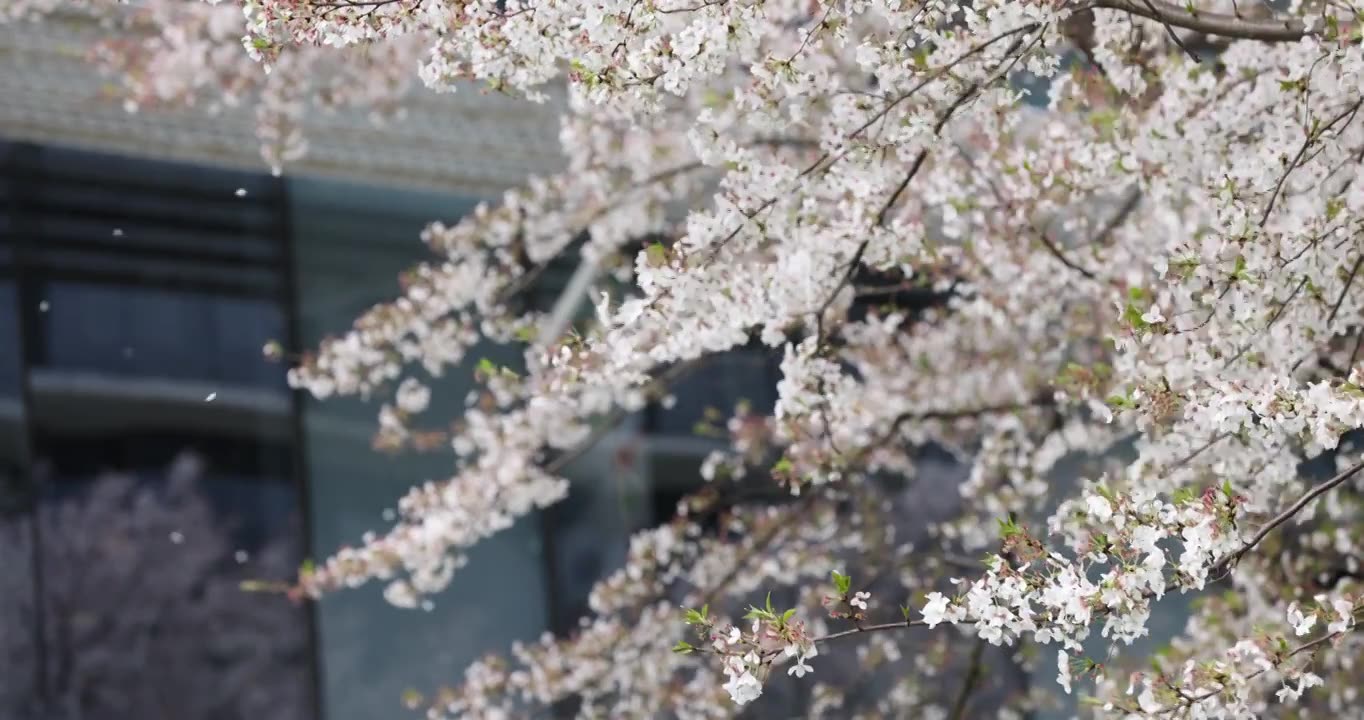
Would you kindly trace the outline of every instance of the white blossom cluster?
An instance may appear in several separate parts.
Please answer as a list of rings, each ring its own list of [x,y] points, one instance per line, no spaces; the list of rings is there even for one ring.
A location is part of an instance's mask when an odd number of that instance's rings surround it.
[[[480,340],[525,346],[524,369],[478,365],[479,388],[452,432],[437,436],[457,457],[452,477],[408,492],[394,526],[300,574],[309,595],[380,579],[394,604],[417,605],[452,581],[465,549],[569,491],[558,471],[613,419],[667,395],[667,383],[708,357],[759,342],[782,359],[772,417],[741,411],[724,429],[734,448],[706,461],[707,490],[683,503],[675,522],[636,538],[626,566],[597,586],[580,633],[473,666],[461,686],[424,704],[432,715],[492,716],[576,696],[584,717],[722,716],[773,687],[773,657],[791,662],[789,677],[816,672],[812,706],[836,714],[856,699],[823,679],[834,640],[865,637],[865,668],[908,665],[883,631],[951,624],[1024,667],[1036,662],[1023,648],[1058,643],[1058,681],[1067,692],[1092,681],[1096,712],[1124,716],[1257,717],[1302,707],[1351,708],[1359,678],[1350,658],[1363,546],[1351,432],[1364,427],[1364,248],[1364,56],[1360,10],[1349,3],[1131,0],[568,0],[542,3],[484,0],[247,0],[201,5],[147,3],[161,38],[107,58],[149,96],[177,102],[262,88],[267,144],[303,151],[290,127],[324,57],[352,59],[333,84],[346,102],[389,104],[412,69],[425,85],[449,91],[470,81],[535,102],[567,87],[561,139],[569,166],[424,237],[437,257],[406,275],[402,297],[373,309],[291,371],[291,382],[316,394],[379,397],[382,447],[430,446],[419,424],[432,394],[422,379],[461,364]],[[597,323],[542,339],[546,319],[512,302],[584,233],[583,254],[627,290],[594,294]],[[1125,693],[1109,659],[1083,656],[1095,627],[1115,657],[1148,630],[1152,609],[1175,590],[1199,596],[1184,636]],[[880,716],[967,717],[975,691],[1005,692],[946,648],[938,666],[963,669],[956,694],[929,683],[876,683]],[[897,584],[902,615],[883,622],[867,588],[812,592],[853,555],[868,577]],[[890,476],[921,501],[951,496],[916,549],[896,524],[906,507],[879,489]],[[714,606],[713,633],[689,652],[672,652],[679,597],[695,612]],[[729,621],[736,606],[775,588],[796,589],[796,613]],[[951,493],[921,469],[919,449],[932,444],[970,465]],[[725,496],[756,485],[798,498],[727,518]],[[1077,455],[1095,459],[1077,496],[1063,499],[1058,470]],[[227,35],[240,32],[255,65],[220,57]],[[1331,480],[1311,482],[1303,463],[1324,456],[1338,465]],[[996,705],[1017,713],[1044,700],[1025,692]],[[59,4],[24,0],[9,16],[41,15]]]

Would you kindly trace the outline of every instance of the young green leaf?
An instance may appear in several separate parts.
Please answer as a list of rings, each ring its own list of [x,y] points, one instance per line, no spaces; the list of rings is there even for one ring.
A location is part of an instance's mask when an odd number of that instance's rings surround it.
[[[850,590],[851,582],[850,576],[843,574],[836,570],[832,571],[832,579],[836,589],[840,595],[847,595]]]

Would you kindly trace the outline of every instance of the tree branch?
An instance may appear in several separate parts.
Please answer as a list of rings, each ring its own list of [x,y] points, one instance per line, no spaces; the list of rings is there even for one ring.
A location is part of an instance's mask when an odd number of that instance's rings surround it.
[[[1313,500],[1341,484],[1364,468],[1364,462],[1359,462],[1342,471],[1330,479],[1316,486],[1302,495],[1299,499],[1286,508],[1260,528],[1242,547],[1216,564],[1213,568],[1218,570],[1234,566],[1239,559],[1257,546],[1260,542],[1277,528],[1292,518]]]
[[[1333,306],[1328,316],[1326,323],[1328,328],[1334,320],[1338,313],[1364,260],[1364,254],[1361,254],[1356,260],[1351,269],[1339,296]]]
[[[605,436],[617,428],[618,423],[628,415],[629,411],[622,407],[616,407],[601,418],[598,425],[581,441],[576,445],[563,451],[543,465],[547,473],[556,474],[563,470],[567,465],[591,449]],[[661,372],[646,389],[646,393],[657,395],[662,394],[671,383],[697,367],[697,361],[691,361],[676,364]]]
[[[1214,564],[1210,569],[1210,573],[1232,567],[1243,556],[1252,550],[1266,537],[1293,517],[1313,500],[1341,484],[1364,468],[1364,462],[1359,462],[1311,489],[1269,521],[1236,551]],[[813,638],[812,642],[818,643],[864,633],[926,626],[924,619],[904,621],[860,626],[851,629]],[[1178,589],[1177,585],[1172,581],[1166,585],[1166,592]],[[1095,616],[1106,614],[1108,610],[1100,610]],[[1145,592],[1148,597],[1154,596],[1154,592],[1149,590]],[[970,620],[966,619],[960,622],[948,624],[964,624]],[[1314,641],[1310,646],[1321,641]]]
[[[987,643],[983,640],[977,640],[970,657],[967,673],[949,716],[950,720],[962,720],[965,716],[965,711],[972,692],[982,673],[983,652]]]
[[[1087,7],[1097,9],[1111,9],[1146,18],[1171,26],[1215,36],[1269,42],[1293,42],[1319,32],[1297,18],[1276,18],[1252,19],[1228,14],[1190,9],[1160,0],[1096,0]]]
[[[890,431],[892,435],[902,423],[912,421],[947,420],[966,419],[995,414],[1004,414],[1055,405],[1054,398],[1047,394],[1042,394],[1028,402],[981,406],[975,407],[902,413],[894,419]]]
[[[906,621],[894,622],[873,625],[865,625],[842,631],[829,634],[812,639],[811,642],[816,643],[824,642],[858,634],[925,626],[927,624],[922,620],[910,620]]]

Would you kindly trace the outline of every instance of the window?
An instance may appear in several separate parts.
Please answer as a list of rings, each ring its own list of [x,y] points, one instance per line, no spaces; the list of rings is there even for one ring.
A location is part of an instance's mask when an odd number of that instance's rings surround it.
[[[0,423],[4,423],[2,456],[9,466],[5,487],[18,510],[0,529],[0,566],[24,569],[7,580],[24,586],[0,605],[0,654],[34,671],[0,679],[0,717],[49,717],[58,705],[90,718],[313,718],[308,610],[239,591],[241,580],[290,577],[303,557],[303,528],[291,399],[281,368],[261,359],[264,339],[287,339],[289,325],[282,184],[260,176],[28,145],[0,143]]]

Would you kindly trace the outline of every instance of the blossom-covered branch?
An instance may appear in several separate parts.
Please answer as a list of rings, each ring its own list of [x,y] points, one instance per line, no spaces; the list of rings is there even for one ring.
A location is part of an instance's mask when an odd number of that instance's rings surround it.
[[[357,395],[378,399],[384,447],[412,447],[436,377],[488,340],[525,351],[517,369],[479,363],[480,385],[446,441],[458,458],[450,477],[411,490],[392,529],[339,552],[299,579],[311,595],[379,579],[393,602],[410,607],[451,582],[467,547],[569,492],[560,467],[612,421],[666,396],[667,372],[756,343],[782,358],[776,405],[768,416],[743,408],[719,432],[732,446],[708,457],[701,471],[710,489],[685,502],[672,522],[635,537],[626,567],[599,583],[580,632],[475,665],[457,687],[424,704],[432,715],[506,713],[577,697],[583,715],[719,717],[775,688],[812,688],[811,706],[830,710],[864,689],[881,715],[962,713],[974,692],[1010,692],[989,674],[966,683],[773,680],[838,672],[820,657],[852,645],[865,672],[932,678],[934,663],[899,651],[911,642],[963,659],[984,642],[1015,666],[1032,666],[1037,646],[1057,644],[1061,688],[1091,677],[1106,692],[1110,661],[1083,657],[1095,628],[1114,658],[1149,630],[1148,617],[1170,592],[1187,592],[1222,611],[1197,610],[1177,648],[1193,665],[1133,684],[1137,700],[1095,706],[1130,715],[1250,716],[1269,712],[1265,677],[1293,678],[1275,713],[1323,678],[1333,707],[1344,706],[1357,671],[1317,650],[1351,638],[1361,554],[1354,432],[1364,427],[1364,282],[1359,281],[1364,213],[1364,57],[1359,10],[1346,3],[1294,3],[1282,8],[1220,0],[1059,0],[967,3],[846,0],[627,0],[587,3],[240,0],[166,17],[165,46],[223,6],[243,17],[251,72],[208,73],[209,54],[193,54],[194,81],[165,97],[234,96],[231,77],[264,84],[266,107],[294,109],[318,57],[373,57],[378,48],[412,48],[425,85],[451,91],[473,83],[538,102],[565,88],[561,137],[568,167],[424,235],[436,258],[404,276],[404,293],[297,363],[290,379],[318,396]],[[595,291],[596,318],[562,334],[517,301],[555,257],[575,249],[616,281]],[[1266,622],[1306,625],[1309,613],[1331,625],[1330,638],[1301,649],[1267,647]],[[799,500],[765,506],[739,500],[738,486],[799,493]],[[394,66],[356,65],[355,100],[389,98],[363,89]],[[930,446],[965,466],[960,478],[925,469]],[[881,630],[954,623],[976,637]],[[1341,474],[1312,486],[1304,466],[1335,461]],[[984,568],[961,579],[961,556],[989,552]],[[1193,659],[1210,647],[1241,648],[1216,661]],[[1008,696],[1023,710],[1043,701],[1033,693]],[[1312,676],[1295,664],[1308,656],[1327,666]],[[902,619],[872,622],[893,599]],[[25,16],[56,6],[27,0]]]

